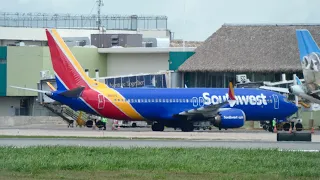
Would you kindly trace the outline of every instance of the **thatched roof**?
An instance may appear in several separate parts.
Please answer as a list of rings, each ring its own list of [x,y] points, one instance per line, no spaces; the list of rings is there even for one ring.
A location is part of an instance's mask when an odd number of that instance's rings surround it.
[[[198,47],[204,42],[199,41],[185,41],[185,47]],[[172,40],[170,43],[170,47],[182,47],[183,45],[183,40]]]
[[[297,29],[308,29],[313,36],[316,42],[320,45],[320,25],[224,25],[214,33],[200,46],[195,50],[195,54],[192,56],[181,65],[178,70],[184,72],[206,71],[215,72],[301,72],[302,70],[299,59],[299,54],[295,31]]]

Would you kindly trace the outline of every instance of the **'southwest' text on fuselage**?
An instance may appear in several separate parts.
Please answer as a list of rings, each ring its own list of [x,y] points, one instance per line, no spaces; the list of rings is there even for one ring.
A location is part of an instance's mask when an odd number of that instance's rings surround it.
[[[237,105],[267,105],[266,97],[265,95],[261,93],[260,95],[237,95],[235,96]],[[204,99],[204,104],[207,105],[214,104],[218,104],[227,101],[229,97],[227,93],[223,96],[211,95],[210,97],[210,93],[206,92],[202,94]]]

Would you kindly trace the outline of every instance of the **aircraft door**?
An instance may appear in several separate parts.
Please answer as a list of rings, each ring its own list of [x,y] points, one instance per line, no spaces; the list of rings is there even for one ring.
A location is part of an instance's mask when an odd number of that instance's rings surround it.
[[[193,97],[192,100],[194,108],[195,107],[199,106],[198,105],[198,98],[197,97]]]
[[[204,98],[203,97],[199,97],[199,105],[200,107],[204,106]]]
[[[102,94],[98,94],[98,109],[103,109],[105,105],[105,99],[103,95]]]
[[[278,95],[273,94],[274,108],[275,109],[279,109],[279,99]]]

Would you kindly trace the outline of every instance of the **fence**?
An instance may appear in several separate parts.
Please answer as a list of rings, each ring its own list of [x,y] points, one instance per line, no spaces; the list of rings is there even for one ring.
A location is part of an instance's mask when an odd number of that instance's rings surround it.
[[[98,19],[97,15],[82,15],[60,14],[34,13],[0,12],[0,26],[7,27],[21,27],[44,28],[60,28],[75,29],[79,28],[84,29],[97,29],[98,27],[97,19]],[[167,29],[167,16],[148,16],[126,15],[101,15],[101,26],[108,30],[135,30],[139,29],[144,30],[151,30],[149,29],[160,30]]]

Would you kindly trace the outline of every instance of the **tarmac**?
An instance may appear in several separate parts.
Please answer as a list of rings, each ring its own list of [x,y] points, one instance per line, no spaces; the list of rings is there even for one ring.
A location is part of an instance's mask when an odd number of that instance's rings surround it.
[[[47,146],[57,145],[66,146],[77,146],[100,147],[122,147],[126,148],[131,147],[219,147],[242,148],[276,148],[282,150],[299,150],[316,152],[320,150],[320,134],[317,130],[312,136],[312,142],[277,142],[276,137],[276,133],[272,133],[261,130],[247,130],[243,129],[237,130],[225,130],[221,131],[217,130],[205,131],[183,132],[169,128],[162,132],[154,132],[149,129],[151,128],[121,128],[120,130],[112,131],[108,128],[107,131],[89,128],[81,128],[77,127],[73,128],[68,128],[64,126],[47,126],[49,127],[32,126],[28,127],[24,126],[24,127],[0,128],[0,146],[15,146],[19,147],[44,145]],[[2,135],[13,136],[33,136],[20,138],[12,137],[8,138]],[[37,138],[34,136],[47,136],[47,138]],[[106,137],[102,139],[98,139],[95,137]],[[86,138],[76,138],[78,137],[88,137]],[[69,136],[69,138],[65,138],[65,136]]]
[[[289,150],[317,152],[320,151],[320,143],[300,142],[273,142],[263,141],[259,142],[255,141],[229,141],[195,140],[144,140],[136,139],[132,140],[116,139],[96,139],[58,138],[0,138],[0,146],[13,146],[17,147],[40,146],[74,146],[97,147],[120,147],[124,148],[141,147],[187,147],[191,148],[208,147],[232,148],[243,149],[277,149],[282,151]]]

